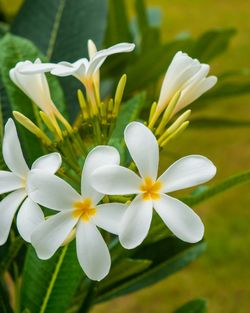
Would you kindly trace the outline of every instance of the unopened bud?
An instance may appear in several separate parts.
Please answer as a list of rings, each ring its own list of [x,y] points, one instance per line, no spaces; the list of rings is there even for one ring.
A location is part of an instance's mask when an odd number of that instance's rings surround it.
[[[32,133],[41,139],[48,145],[52,144],[48,136],[36,125],[28,118],[21,113],[17,111],[13,111],[13,114],[16,120],[23,126]]]

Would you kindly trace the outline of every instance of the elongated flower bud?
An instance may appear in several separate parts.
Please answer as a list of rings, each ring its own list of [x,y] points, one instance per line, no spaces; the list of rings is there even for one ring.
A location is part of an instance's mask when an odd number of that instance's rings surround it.
[[[180,97],[172,114],[176,113],[194,101],[198,98],[204,93],[210,89],[215,85],[217,81],[217,77],[211,76],[207,77],[210,67],[206,64],[201,64],[197,59],[193,59],[186,54],[179,51],[174,57],[166,73],[163,81],[159,98],[154,117],[155,122],[156,120],[169,104],[174,95],[179,92],[181,93]]]

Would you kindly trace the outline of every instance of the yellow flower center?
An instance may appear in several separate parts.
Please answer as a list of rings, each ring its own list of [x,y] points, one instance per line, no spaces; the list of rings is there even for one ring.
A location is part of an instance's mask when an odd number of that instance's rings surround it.
[[[157,200],[160,198],[159,193],[160,190],[162,186],[161,182],[157,181],[155,181],[150,177],[146,177],[140,187],[140,189],[143,193],[142,196],[144,201],[151,200]]]
[[[89,221],[91,217],[95,215],[96,213],[96,209],[93,207],[92,200],[89,198],[82,199],[84,200],[74,202],[73,207],[74,207],[73,216],[75,218],[80,218],[85,222]]]

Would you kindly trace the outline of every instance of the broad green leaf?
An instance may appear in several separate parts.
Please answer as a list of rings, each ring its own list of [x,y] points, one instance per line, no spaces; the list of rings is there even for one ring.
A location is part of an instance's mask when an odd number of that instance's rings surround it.
[[[75,242],[73,242],[69,245],[62,248],[49,260],[43,261],[38,258],[32,247],[29,248],[26,257],[23,274],[23,280],[21,293],[22,305],[22,309],[28,308],[33,313],[64,313],[69,306],[74,295],[82,279],[84,278],[84,274],[77,260],[75,248]]]
[[[0,42],[0,70],[3,84],[12,110],[20,111],[26,116],[35,122],[35,111],[37,108],[33,105],[31,101],[9,78],[9,70],[14,67],[17,62],[29,59],[34,60],[38,57],[43,57],[38,50],[30,41],[10,34],[7,34]],[[36,137],[21,126],[17,125],[20,133],[21,140],[28,162],[31,163],[36,158],[42,154],[39,142]],[[49,79],[53,99],[57,105],[58,109],[64,114],[64,101],[62,92],[56,78],[51,76]],[[6,100],[3,105],[7,106]],[[7,112],[5,108],[3,112]]]
[[[156,283],[181,269],[197,258],[205,250],[206,244],[203,242],[193,245],[182,242],[176,238],[172,237],[169,237],[148,245],[143,245],[130,257],[137,259],[144,259],[151,260],[152,264],[142,272],[134,275],[115,284],[103,289],[101,287],[97,289],[96,303],[106,301],[116,297],[130,293],[141,289]]]
[[[202,191],[202,189],[199,193],[188,196],[181,198],[182,201],[191,206],[195,205],[203,201],[215,196],[220,193],[225,191],[238,185],[245,183],[250,182],[250,171],[245,171],[247,172],[240,173],[232,176],[228,178],[223,181],[218,183],[213,186],[207,188]]]
[[[182,306],[173,313],[205,313],[207,310],[207,301],[204,299],[196,299],[189,302]]]
[[[125,155],[125,144],[123,139],[124,135],[124,130],[127,125],[131,122],[137,119],[145,103],[145,95],[146,94],[142,93],[140,94],[135,96],[131,99],[125,103],[122,104],[120,113],[119,114],[117,119],[116,126],[113,132],[109,141],[109,145],[115,146],[120,152],[121,154],[122,161],[124,161]]]
[[[80,58],[87,57],[87,43],[88,39],[92,39],[96,44],[98,48],[101,45],[106,27],[106,21],[107,7],[106,0],[52,0],[48,2],[43,0],[26,0],[12,26],[11,30],[13,33],[27,38],[34,42],[44,55],[52,62],[66,61],[73,62]],[[76,114],[78,109],[76,93],[80,87],[80,83],[73,77],[68,77],[61,80],[66,95],[68,112],[73,116]]]
[[[49,60],[54,62],[63,61],[67,61],[71,62],[87,55],[87,39],[92,38],[99,47],[102,42],[103,36],[105,30],[107,9],[105,0],[83,0],[51,0],[49,3],[42,0],[26,0],[18,14],[12,26],[11,31],[16,34],[27,38],[34,42],[41,51]]]
[[[250,125],[250,120],[239,120],[220,118],[196,118],[191,121],[192,125],[192,127],[195,127],[200,129],[203,128],[223,128],[223,129],[227,127],[249,127]]]
[[[235,29],[230,28],[228,29],[219,29],[211,30],[201,35],[195,43],[191,52],[192,57],[197,57],[200,61],[205,62],[210,62],[213,58],[217,56],[223,52],[228,48],[231,38],[235,35],[236,31]]]

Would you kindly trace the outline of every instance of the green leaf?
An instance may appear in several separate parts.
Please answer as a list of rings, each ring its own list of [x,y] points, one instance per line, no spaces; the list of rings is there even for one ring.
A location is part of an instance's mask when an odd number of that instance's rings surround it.
[[[147,245],[143,245],[135,251],[131,258],[151,260],[152,264],[143,271],[132,276],[127,279],[122,280],[108,287],[103,289],[100,287],[97,291],[96,303],[102,302],[123,295],[142,289],[158,282],[181,269],[197,258],[205,250],[206,244],[203,242],[193,245],[185,243],[174,237],[169,237],[152,244]]]
[[[235,35],[236,31],[235,29],[231,28],[227,29],[219,29],[211,30],[201,35],[201,36],[195,43],[191,52],[192,57],[197,57],[200,61],[205,62],[209,62],[215,57],[222,53],[228,48],[231,38]]]
[[[216,118],[196,118],[191,121],[192,125],[192,127],[195,127],[200,129],[203,128],[222,128],[224,129],[226,127],[249,127],[250,125],[250,120],[236,120],[232,119]]]
[[[9,297],[7,289],[7,287],[1,277],[0,278],[0,312],[3,313],[13,313],[13,311],[10,306]]]
[[[8,248],[5,248],[4,253],[3,255],[1,252],[0,257],[1,255],[0,262],[0,276],[6,271],[7,271],[10,266],[15,259],[20,250],[23,245],[24,242],[22,238],[20,237],[16,237],[8,246]],[[1,249],[4,247],[0,247]]]
[[[139,273],[143,271],[147,268],[152,264],[152,260],[142,260],[126,258],[117,263],[114,263],[108,276],[99,284],[98,288],[105,289],[105,288],[109,288],[110,285],[113,285],[118,282]]]
[[[12,26],[11,31],[16,34],[27,38],[34,42],[39,49],[44,53],[48,60],[53,62],[66,61],[72,62],[87,56],[87,43],[88,39],[92,39],[99,48],[102,42],[106,26],[107,5],[105,0],[53,0],[49,1],[39,0],[26,0]],[[76,91],[82,86],[74,77],[62,78],[62,85],[64,88],[67,101],[68,112],[74,115],[78,109]]]
[[[204,299],[196,299],[189,302],[182,306],[173,313],[205,313],[207,310],[207,301]]]
[[[0,68],[3,85],[6,91],[11,108],[13,110],[19,111],[32,120],[35,121],[35,110],[38,110],[33,105],[31,101],[9,78],[9,70],[14,67],[17,62],[29,59],[34,60],[38,57],[43,58],[43,57],[38,50],[30,41],[10,34],[7,34],[0,42]],[[30,163],[36,158],[42,154],[42,150],[39,142],[35,136],[22,127],[18,126],[21,140],[27,160]],[[55,101],[59,110],[64,114],[64,102],[63,95],[56,77],[50,77],[49,81],[52,88],[52,93],[55,97]]]
[[[105,43],[107,46],[115,44],[119,42],[131,42],[132,38],[131,33],[129,27],[129,22],[126,8],[125,1],[123,0],[111,0],[109,1],[108,20],[107,30],[106,34]]]
[[[147,9],[146,5],[144,0],[136,0],[135,3],[136,14],[135,27],[135,32],[137,43],[140,46],[136,49],[140,49],[140,53],[142,54],[146,51],[151,50],[152,46],[160,45],[160,33],[159,22],[160,14],[159,10],[155,9]]]
[[[23,274],[23,280],[21,292],[22,306],[23,309],[27,308],[33,313],[58,313],[65,312],[69,306],[74,295],[81,281],[84,277],[84,274],[77,260],[75,248],[75,241],[70,244],[59,251],[50,259],[46,261],[43,261],[38,258],[32,247],[29,248],[26,257]]]
[[[43,52],[50,61],[57,62],[66,60],[70,62],[74,61],[87,55],[87,40],[91,37],[99,47],[102,42],[103,36],[105,30],[107,9],[106,5],[106,1],[100,0],[72,0],[51,0],[49,3],[42,0],[26,0],[18,14],[12,26],[11,31],[16,34],[27,38],[34,42],[39,49]]]
[[[125,103],[122,104],[120,112],[117,119],[116,126],[112,134],[108,144],[114,146],[119,150],[121,155],[122,161],[124,161],[125,157],[125,145],[123,137],[124,137],[124,132],[125,128],[128,124],[129,123],[137,119],[144,105],[145,101],[145,95],[146,94],[142,93],[140,94],[135,96],[131,99]]]
[[[191,206],[195,205],[203,201],[215,196],[220,193],[225,191],[238,185],[245,183],[250,182],[250,171],[245,171],[247,172],[240,173],[232,176],[228,178],[223,181],[216,184],[215,185],[202,190],[198,193],[192,194],[188,196],[181,198],[181,202],[182,201]]]
[[[142,54],[138,56],[138,58],[134,60],[133,64],[129,67],[127,71],[128,81],[126,89],[128,94],[132,93],[134,91],[144,89],[148,86],[154,84],[157,79],[163,74],[165,73],[175,53],[179,50],[183,50],[187,51],[187,47],[191,40],[176,40],[169,43],[163,45],[155,46],[154,49],[150,49],[146,51]]]
[[[247,82],[243,81],[244,82],[226,82],[218,83],[218,85],[208,93],[203,96],[203,99],[207,101],[208,100],[210,101],[216,98],[235,97],[241,95],[250,93],[250,83],[248,80]]]

